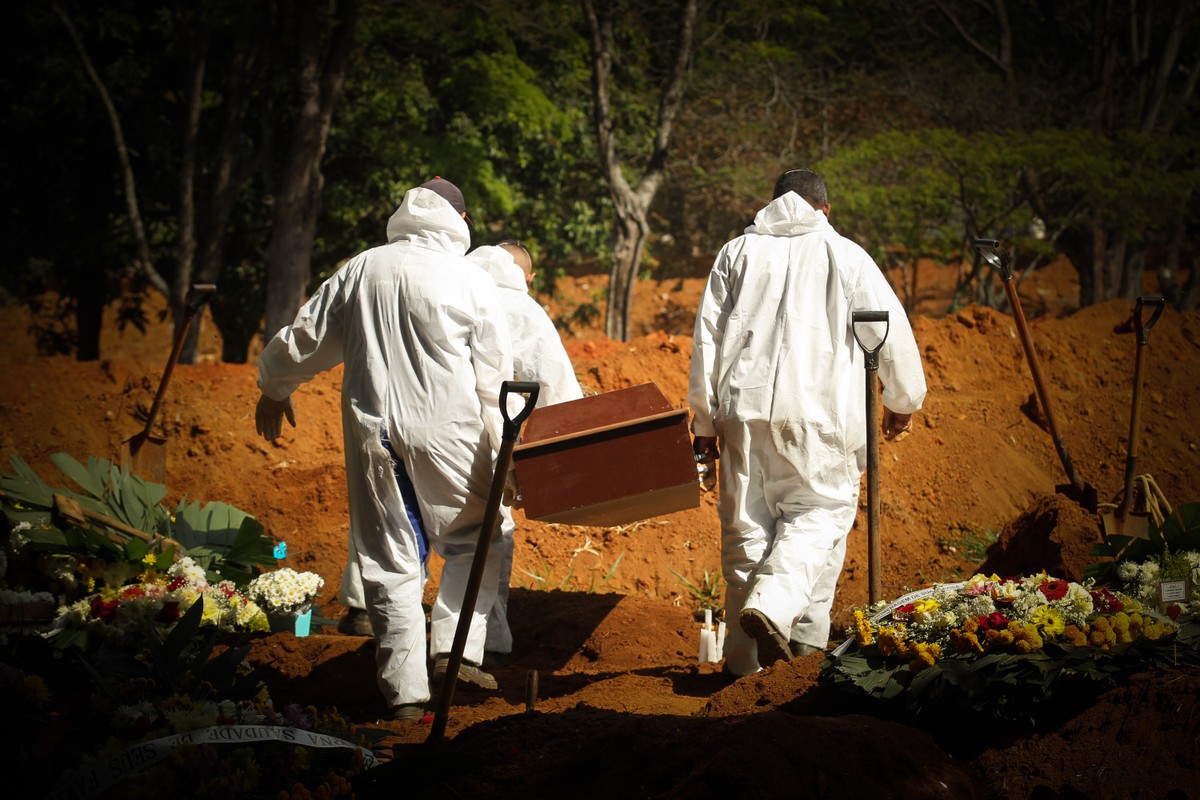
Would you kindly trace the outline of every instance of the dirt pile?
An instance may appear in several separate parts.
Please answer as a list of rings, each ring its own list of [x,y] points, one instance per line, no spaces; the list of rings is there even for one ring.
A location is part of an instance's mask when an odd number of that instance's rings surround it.
[[[519,521],[510,614],[516,642],[510,661],[494,668],[503,690],[494,696],[457,698],[448,729],[456,758],[475,764],[454,788],[496,796],[633,794],[665,796],[869,793],[887,796],[1029,797],[1043,790],[1095,797],[1132,796],[1134,783],[1107,781],[1094,745],[1113,766],[1169,749],[1174,761],[1139,779],[1147,797],[1183,786],[1180,770],[1198,770],[1193,708],[1170,711],[1180,685],[1195,697],[1195,674],[1182,673],[1170,687],[1157,676],[1110,694],[1061,729],[1024,741],[998,743],[970,769],[946,755],[945,746],[907,725],[832,712],[815,681],[820,659],[799,661],[732,683],[711,665],[697,665],[696,599],[679,576],[697,586],[720,565],[715,497],[705,494],[699,508],[619,528],[595,529]],[[1023,352],[1011,318],[989,308],[969,307],[949,316],[914,320],[931,392],[910,437],[882,444],[883,585],[888,597],[923,583],[963,579],[981,568],[1010,574],[1044,568],[1077,579],[1098,529],[1094,519],[1053,491],[1065,479],[1052,441],[1038,421]],[[163,411],[169,497],[224,501],[250,512],[288,546],[287,566],[319,572],[325,579],[321,612],[340,617],[336,591],[345,558],[347,519],[340,419],[341,369],[320,376],[296,394],[298,426],[273,445],[254,437],[255,367],[215,363],[220,344],[206,325],[200,365],[177,367]],[[36,357],[28,343],[23,313],[9,308],[0,322],[6,380],[0,384],[0,452],[24,458],[53,485],[64,480],[48,459],[54,453],[115,458],[151,402],[169,345],[169,332],[159,324],[145,337],[106,331],[101,363]],[[1129,323],[1131,303],[1114,302],[1032,325],[1060,424],[1079,472],[1110,501],[1122,486],[1135,346]],[[1200,315],[1167,311],[1154,330],[1147,361],[1140,464],[1174,504],[1200,499]],[[652,380],[676,406],[685,404],[692,310],[704,282],[688,279],[639,285],[636,315],[651,331],[623,345],[582,330],[566,341],[585,391],[599,393]],[[334,706],[357,722],[388,729],[391,743],[419,743],[428,728],[381,721],[371,640],[339,636],[326,629],[304,639],[272,634],[257,641],[251,660],[269,668],[276,699]],[[835,625],[868,599],[865,492],[837,596]],[[540,683],[536,710],[525,714],[525,685],[535,669]],[[1040,298],[1051,308],[1065,293],[1048,289]],[[587,589],[621,560],[598,592]],[[570,303],[566,286],[552,303]]]

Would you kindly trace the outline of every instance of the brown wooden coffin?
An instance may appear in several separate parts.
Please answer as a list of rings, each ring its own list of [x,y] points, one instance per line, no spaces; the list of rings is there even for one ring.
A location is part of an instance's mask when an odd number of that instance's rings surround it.
[[[691,446],[687,409],[674,409],[654,383],[645,384],[536,409],[526,421],[520,443],[514,448],[513,459],[524,512],[528,519],[568,524],[611,527],[699,506],[699,484]]]

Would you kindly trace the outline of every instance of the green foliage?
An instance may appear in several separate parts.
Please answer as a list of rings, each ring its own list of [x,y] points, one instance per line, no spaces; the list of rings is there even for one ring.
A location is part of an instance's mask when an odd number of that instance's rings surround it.
[[[624,555],[622,552],[600,576],[600,569],[591,570],[586,587],[575,574],[574,559],[562,578],[554,578],[552,566],[543,559],[540,571],[522,570],[530,580],[523,584],[523,588],[549,591],[553,590],[574,591],[583,591],[590,594],[602,590],[614,575]]]
[[[963,561],[976,565],[983,563],[987,557],[989,548],[998,541],[999,535],[993,528],[982,528],[970,525],[960,525],[958,533],[938,540],[938,544],[944,548],[958,555]]]
[[[164,485],[151,483],[104,459],[89,457],[85,466],[66,453],[57,453],[50,459],[80,490],[51,487],[20,456],[12,456],[13,473],[0,475],[0,508],[11,526],[27,522],[31,527],[23,532],[32,547],[51,555],[97,556],[134,565],[142,564],[153,545],[95,522],[83,527],[61,523],[53,512],[55,494],[64,495],[91,512],[116,520],[152,536],[161,536],[181,542],[186,552],[176,554],[173,547],[153,546],[158,568],[165,569],[178,556],[188,555],[213,575],[244,583],[250,579],[252,567],[274,565],[273,543],[257,520],[242,511],[219,501],[205,504],[183,500],[173,516],[162,502],[168,492]]]
[[[945,654],[932,666],[914,673],[907,663],[883,657],[876,646],[856,647],[842,655],[826,659],[821,666],[821,679],[857,698],[868,699],[886,709],[932,719],[955,718],[962,724],[968,724],[970,719],[1001,720],[1029,730],[1059,712],[1062,704],[1113,686],[1128,675],[1151,668],[1200,663],[1200,649],[1190,647],[1177,648],[1143,640],[1107,648],[1071,647],[1048,642],[1043,650],[1029,654],[993,653],[980,656]]]
[[[242,669],[243,662],[250,649],[249,645],[228,648],[215,658],[212,654],[220,632],[214,625],[205,634],[201,634],[204,600],[200,597],[164,635],[162,627],[148,621],[138,652],[104,643],[85,656],[81,656],[84,665],[96,684],[115,702],[121,702],[118,690],[121,685],[131,683],[151,690],[154,696],[138,698],[154,702],[167,699],[179,692],[186,692],[196,699],[208,697],[243,699],[253,696],[258,678]]]
[[[701,611],[708,609],[719,613],[723,608],[723,601],[724,583],[721,568],[717,567],[716,571],[711,573],[705,567],[701,579],[695,583],[673,569],[671,571],[692,597]]]

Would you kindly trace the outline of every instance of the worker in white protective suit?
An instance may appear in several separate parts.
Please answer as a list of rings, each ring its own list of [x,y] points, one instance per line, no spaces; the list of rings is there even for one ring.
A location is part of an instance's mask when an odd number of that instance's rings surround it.
[[[878,372],[883,391],[885,437],[892,438],[909,428],[911,415],[921,407],[926,391],[920,355],[905,313],[879,268],[861,247],[838,234],[826,219],[830,209],[825,182],[811,170],[793,170],[778,178],[772,201],[758,212],[752,225],[718,252],[696,317],[688,398],[693,411],[693,448],[700,461],[720,459],[718,475],[726,619],[730,621],[724,651],[726,672],[739,676],[828,646],[832,602],[856,508],[866,456],[865,358],[853,335],[852,311],[887,310],[890,322]],[[859,335],[868,348],[878,345],[884,323],[859,324]]]
[[[279,437],[284,416],[295,425],[290,394],[318,373],[344,363],[342,403],[350,519],[350,554],[361,576],[364,603],[375,634],[379,685],[395,719],[420,720],[431,694],[421,594],[426,577],[423,532],[430,547],[445,559],[438,594],[432,611],[429,644],[435,681],[444,676],[460,613],[472,614],[459,684],[496,689],[494,678],[481,670],[487,612],[494,602],[499,563],[494,544],[501,534],[497,524],[474,609],[460,609],[483,519],[503,423],[498,404],[501,384],[513,376],[511,345],[494,284],[464,257],[470,242],[469,220],[460,190],[440,177],[408,192],[387,224],[388,243],[356,255],[323,284],[301,309],[294,322],[277,333],[260,355],[258,430],[269,440]]]
[[[551,318],[528,291],[534,277],[531,253],[517,240],[505,240],[494,246],[481,246],[470,252],[467,258],[488,273],[498,288],[513,347],[514,376],[516,380],[537,382],[540,387],[536,406],[540,407],[581,398],[582,394],[574,369]],[[512,633],[506,616],[512,565],[514,526],[511,508],[504,504],[501,509],[503,522],[502,559],[496,601],[488,618],[485,654],[494,660],[512,652]],[[521,409],[513,408],[509,413],[514,416]]]

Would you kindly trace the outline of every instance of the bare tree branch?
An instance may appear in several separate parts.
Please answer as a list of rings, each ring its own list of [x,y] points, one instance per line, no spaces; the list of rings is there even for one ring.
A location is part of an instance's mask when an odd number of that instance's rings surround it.
[[[140,271],[152,286],[165,296],[169,296],[168,284],[154,266],[139,207],[135,177],[118,113],[105,85],[95,68],[70,18],[56,1],[50,5],[52,10],[64,25],[80,57],[87,74],[97,91],[104,106],[113,132],[117,153],[121,166],[124,193],[135,243],[137,248]]]

